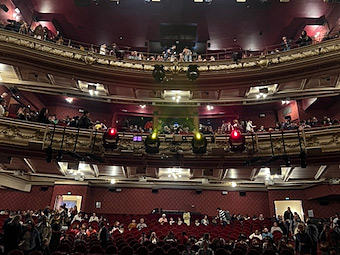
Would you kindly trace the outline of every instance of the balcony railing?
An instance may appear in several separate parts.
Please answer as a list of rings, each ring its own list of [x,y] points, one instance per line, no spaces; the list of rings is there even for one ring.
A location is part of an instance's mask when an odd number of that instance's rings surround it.
[[[0,30],[0,43],[17,47],[18,46],[37,51],[41,54],[48,54],[55,57],[74,60],[83,64],[101,66],[107,68],[124,68],[134,70],[153,71],[155,63],[161,63],[154,61],[144,61],[124,59],[120,60],[113,56],[109,56],[82,50],[63,45],[59,45],[53,42],[41,40],[25,35],[20,34],[10,31]],[[320,43],[293,49],[289,51],[281,52],[276,52],[272,54],[266,54],[258,56],[248,57],[236,63],[230,59],[225,59],[212,62],[195,62],[198,66],[199,72],[216,71],[242,71],[246,70],[253,71],[257,69],[264,69],[281,65],[291,64],[296,65],[297,61],[302,60],[308,60],[315,56],[322,57],[340,55],[340,38],[336,38]],[[176,73],[186,72],[191,62],[161,62],[164,66],[164,70],[169,72]],[[14,51],[12,54],[16,54]]]
[[[207,139],[207,152],[201,155],[194,154],[192,150],[192,144],[193,134],[183,135],[169,135],[159,134],[160,144],[160,153],[147,156],[155,157],[180,154],[184,157],[192,158],[196,157],[209,157],[220,156],[241,158],[256,157],[291,156],[298,155],[302,152],[308,152],[309,149],[318,149],[319,153],[340,152],[340,126],[329,126],[331,127],[314,128],[298,131],[269,132],[249,134],[243,134],[245,137],[245,151],[240,153],[231,152],[229,142],[229,135],[208,135],[204,137]],[[119,139],[116,150],[106,150],[103,146],[102,140],[103,134],[102,132],[49,125],[21,121],[5,118],[0,118],[0,143],[2,148],[9,148],[14,147],[18,149],[26,149],[26,151],[43,150],[50,146],[56,152],[60,150],[70,154],[74,153],[78,155],[97,155],[103,157],[131,155],[141,156],[146,155],[144,141],[149,134],[133,133],[119,133]],[[138,135],[142,137],[141,141],[135,142],[133,138]]]

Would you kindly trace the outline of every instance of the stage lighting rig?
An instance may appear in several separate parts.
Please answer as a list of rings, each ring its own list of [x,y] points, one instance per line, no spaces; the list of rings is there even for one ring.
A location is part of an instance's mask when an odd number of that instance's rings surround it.
[[[155,153],[159,153],[159,151],[160,141],[158,136],[156,132],[153,133],[147,137],[144,144],[145,144],[145,149],[146,153],[151,153],[149,154]]]
[[[118,133],[116,129],[111,127],[103,134],[103,147],[107,149],[109,148],[112,149],[117,149],[117,146],[119,138]]]
[[[163,82],[164,78],[166,77],[164,69],[164,66],[162,65],[158,65],[158,64],[154,66],[154,69],[152,75],[156,82],[160,83]]]
[[[205,137],[200,133],[196,133],[193,138],[192,141],[192,148],[193,152],[197,154],[201,154],[206,153],[207,149],[207,141]]]
[[[199,74],[198,66],[196,65],[189,65],[188,67],[187,76],[190,81],[193,81],[197,79],[198,77],[199,79],[200,72]]]
[[[245,139],[240,130],[232,130],[230,134],[229,141],[231,149],[231,151],[236,151],[241,152],[245,150]]]

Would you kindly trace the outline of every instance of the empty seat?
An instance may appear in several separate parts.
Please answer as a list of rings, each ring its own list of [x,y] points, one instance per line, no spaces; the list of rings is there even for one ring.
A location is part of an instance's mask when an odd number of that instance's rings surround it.
[[[9,251],[8,255],[24,255],[23,251],[19,250],[14,250],[10,252]]]
[[[169,255],[180,255],[180,253],[177,248],[170,248],[167,253]]]
[[[121,251],[120,254],[123,255],[133,255],[134,253],[134,252],[133,248],[129,246],[125,246]]]
[[[109,254],[107,255],[114,254],[118,254],[118,250],[115,246],[111,245],[110,245],[106,248],[105,253],[105,254]]]
[[[136,254],[141,255],[148,255],[149,253],[149,249],[147,247],[143,246],[139,247],[136,251]]]
[[[152,255],[164,255],[165,253],[164,249],[162,247],[158,247],[154,249],[152,253]]]
[[[102,247],[99,245],[94,245],[90,247],[88,253],[91,254],[100,253],[101,255],[102,251]]]

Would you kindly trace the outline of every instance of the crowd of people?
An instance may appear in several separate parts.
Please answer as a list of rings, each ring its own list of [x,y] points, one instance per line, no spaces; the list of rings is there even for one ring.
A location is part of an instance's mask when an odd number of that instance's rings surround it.
[[[65,40],[59,31],[55,35],[45,26],[38,24],[33,28],[24,21],[8,20],[8,24],[0,23],[0,28],[15,31],[23,34],[32,36],[38,39],[54,42],[61,46],[65,44],[69,47],[77,48],[81,50],[96,53],[103,55],[115,56],[119,59],[123,59],[125,58],[133,60],[168,62],[202,62],[218,60],[218,55],[212,55],[205,57],[199,54],[186,46],[182,49],[177,49],[176,44],[169,47],[165,46],[160,54],[148,54],[132,50],[121,50],[115,42],[110,44],[104,43],[97,47],[92,44],[87,47],[79,43],[75,44],[70,40]],[[275,47],[271,50],[266,50],[258,52],[260,55],[271,54],[282,51],[288,51],[294,47],[301,47],[309,45],[313,43],[313,38],[309,36],[304,29],[298,39],[294,41],[286,36],[282,37],[281,46]],[[223,59],[230,58],[237,62],[239,59],[253,56],[254,53],[245,51],[241,49],[237,49],[223,55]],[[339,36],[339,33],[332,35],[328,32],[320,41],[332,39]]]
[[[203,215],[201,219],[191,220],[191,212],[184,212],[182,217],[178,217],[177,222],[172,216],[168,219],[166,214],[162,214],[158,221],[159,226],[190,226],[197,227],[220,226],[227,227],[236,223],[245,226],[247,222],[254,222],[253,228],[250,234],[241,231],[236,240],[226,240],[220,236],[211,240],[209,232],[196,240],[197,236],[189,235],[184,229],[181,236],[176,235],[170,230],[166,236],[161,239],[157,236],[157,231],[149,228],[143,217],[138,220],[133,219],[125,226],[117,220],[111,225],[107,218],[102,216],[98,217],[96,213],[86,214],[79,211],[76,206],[68,209],[64,203],[58,210],[51,210],[48,206],[44,209],[36,211],[1,211],[1,215],[8,215],[2,227],[3,233],[3,242],[6,254],[14,250],[20,249],[26,254],[36,251],[41,251],[45,255],[49,254],[57,250],[66,233],[74,235],[75,241],[96,237],[104,249],[109,241],[117,237],[117,233],[122,234],[127,231],[140,231],[138,243],[143,244],[151,243],[156,244],[160,242],[171,243],[177,242],[186,246],[182,255],[213,255],[217,248],[222,248],[231,252],[235,249],[240,249],[246,251],[255,247],[262,253],[268,250],[274,251],[273,255],[279,253],[284,249],[289,249],[299,255],[309,254],[316,255],[319,248],[323,255],[339,253],[340,233],[338,213],[324,221],[319,220],[315,225],[308,217],[305,222],[299,215],[288,207],[282,216],[275,216],[271,219],[265,219],[263,214],[251,217],[247,215],[234,214],[217,207],[216,216],[210,217]],[[196,251],[192,250],[194,245],[199,248]],[[275,238],[279,232],[279,239]]]

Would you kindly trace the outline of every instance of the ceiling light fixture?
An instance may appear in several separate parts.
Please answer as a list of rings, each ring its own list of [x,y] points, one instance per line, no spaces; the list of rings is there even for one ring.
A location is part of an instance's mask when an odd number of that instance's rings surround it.
[[[237,183],[236,182],[232,182],[231,185],[234,189],[237,185]]]
[[[179,103],[181,98],[182,97],[177,94],[171,98],[173,99],[172,100],[177,102],[175,103]]]
[[[289,104],[291,102],[288,100],[283,100],[281,101],[282,105]]]
[[[144,109],[146,106],[147,105],[140,105],[140,108]]]
[[[209,111],[214,109],[214,107],[210,105],[207,105],[207,110]]]
[[[73,103],[74,98],[68,97],[65,98],[66,102],[71,103],[69,104]]]
[[[112,184],[116,184],[116,179],[111,179],[110,183]]]

